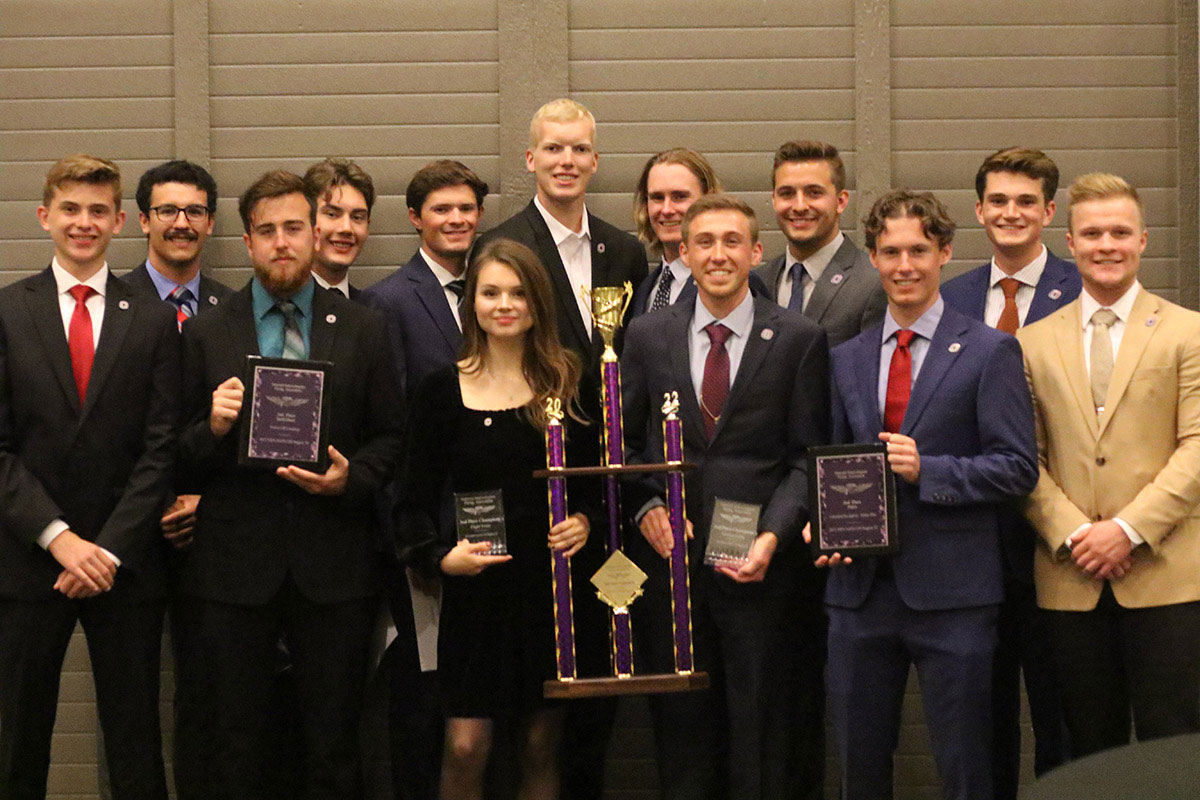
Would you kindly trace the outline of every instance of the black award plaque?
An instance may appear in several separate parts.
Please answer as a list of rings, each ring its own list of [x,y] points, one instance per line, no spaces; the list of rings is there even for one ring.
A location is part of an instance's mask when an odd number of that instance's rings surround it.
[[[465,493],[455,493],[456,538],[460,540],[465,539],[473,543],[484,541],[490,543],[490,548],[484,555],[507,555],[506,534],[502,489],[488,491]]]
[[[895,478],[887,462],[885,443],[811,447],[808,454],[812,544],[813,557],[838,553],[851,556],[893,554],[899,548],[895,493]]]
[[[741,502],[715,498],[708,540],[704,556],[704,563],[711,566],[719,566],[738,567],[745,561],[758,535],[758,525],[760,513],[760,506]]]
[[[246,360],[239,463],[274,468],[280,466],[294,465],[317,472],[324,472],[328,464],[329,375],[333,365],[328,362],[248,356]]]

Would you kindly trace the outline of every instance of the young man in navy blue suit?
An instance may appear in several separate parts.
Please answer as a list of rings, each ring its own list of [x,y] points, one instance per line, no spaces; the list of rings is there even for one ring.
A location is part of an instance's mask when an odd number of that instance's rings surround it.
[[[1056,164],[1040,150],[1015,147],[999,150],[986,158],[976,174],[976,215],[994,249],[991,261],[945,283],[940,289],[946,303],[967,316],[1009,333],[1036,321],[1076,299],[1081,290],[1081,279],[1074,264],[1055,257],[1042,242],[1044,229],[1054,217],[1059,173]],[[1005,507],[1001,514],[1001,548],[1006,594],[1000,610],[993,690],[993,745],[996,800],[1016,800],[1020,769],[1020,686],[1023,671],[1035,738],[1034,771],[1039,776],[1066,761],[1069,751],[1061,704],[1055,687],[1044,623],[1037,610],[1032,568],[1036,534],[1016,507]]]
[[[900,550],[895,555],[854,558],[820,556],[818,566],[832,565],[826,595],[829,618],[829,697],[840,759],[842,795],[848,800],[889,797],[902,701],[910,663],[918,668],[928,727],[945,797],[957,800],[991,800],[991,678],[998,608],[1003,596],[998,530],[998,503],[1029,493],[1038,474],[1032,407],[1017,341],[955,311],[939,297],[940,269],[951,257],[954,224],[933,194],[897,190],[878,198],[864,223],[865,240],[889,298],[884,323],[833,349],[831,358],[832,428],[835,443],[886,441],[889,463],[896,476]]]
[[[387,322],[402,392],[409,398],[427,374],[455,362],[462,342],[459,303],[463,289],[467,257],[475,239],[489,186],[458,160],[437,160],[415,172],[405,191],[409,220],[420,237],[420,247],[407,264],[363,293],[364,302],[382,311]],[[400,800],[435,796],[437,791],[442,743],[442,718],[438,701],[435,642],[425,644],[426,656],[422,659],[415,641],[401,648],[399,638],[387,652],[391,663],[391,728],[394,795]],[[436,629],[436,611],[440,595],[440,585],[423,580],[414,571],[398,572],[389,582],[389,596],[398,631],[404,630],[405,614],[423,629]],[[404,633],[411,641],[418,631],[409,629]]]

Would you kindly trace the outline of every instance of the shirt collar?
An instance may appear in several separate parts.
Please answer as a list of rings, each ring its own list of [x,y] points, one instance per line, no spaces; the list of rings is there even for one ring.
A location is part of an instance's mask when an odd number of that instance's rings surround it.
[[[539,198],[535,195],[534,204],[549,228],[556,247],[560,246],[568,238],[575,237],[586,240],[590,240],[590,232],[587,208],[583,209],[581,230],[577,233],[568,228],[551,215],[549,211],[542,205]]]
[[[934,304],[921,315],[908,329],[926,340],[931,340],[941,320],[945,306],[943,298],[939,295]],[[893,319],[889,306],[884,318],[882,334],[882,341],[885,342],[902,327]]]
[[[1048,259],[1048,251],[1043,244],[1039,255],[1011,276],[1006,273],[998,267],[994,255],[991,264],[989,287],[996,287],[1003,278],[1011,277],[1028,286],[1035,287],[1040,279]]]
[[[253,308],[255,320],[261,320],[280,300],[269,293],[256,275],[251,281]],[[316,285],[313,280],[308,280],[290,299],[296,306],[302,316],[311,317],[313,299]]]
[[[753,294],[747,290],[746,296],[727,316],[719,320],[710,312],[699,297],[696,298],[691,328],[692,334],[697,335],[701,334],[704,328],[712,322],[717,321],[732,331],[733,335],[741,337],[748,337],[752,330],[754,319]]]
[[[66,294],[75,286],[82,284],[90,287],[98,294],[102,296],[106,295],[106,290],[108,275],[108,269],[106,261],[98,271],[85,281],[80,281],[70,274],[60,263],[55,255],[51,263],[51,268],[56,284],[58,294]]]
[[[664,261],[663,265],[664,269],[669,269],[673,275],[675,281],[685,281],[692,276],[690,270],[683,262],[681,257],[676,259],[668,263]]]
[[[435,261],[429,254],[425,252],[423,248],[419,248],[419,253],[423,259],[443,288],[452,281],[457,280],[462,280],[466,275],[455,276]]]
[[[191,291],[194,301],[198,301],[200,296],[200,275],[198,271],[192,279],[183,284],[177,284],[172,280],[158,271],[147,258],[145,265],[147,272],[161,300],[166,301],[177,286],[181,285]]]
[[[324,279],[314,270],[312,273],[312,277],[321,288],[326,290],[333,289],[337,289],[344,297],[349,298],[350,287],[348,271],[337,284],[331,284]]]
[[[806,271],[814,281],[818,280],[846,239],[840,229],[832,240],[804,261]],[[785,271],[790,271],[794,264],[799,263],[792,253],[789,246],[785,251]]]
[[[1090,323],[1091,319],[1096,310],[1106,307],[1112,310],[1121,322],[1128,322],[1141,283],[1136,278],[1131,286],[1122,297],[1110,306],[1103,306],[1090,295],[1085,289],[1080,293],[1082,325],[1085,330]]]

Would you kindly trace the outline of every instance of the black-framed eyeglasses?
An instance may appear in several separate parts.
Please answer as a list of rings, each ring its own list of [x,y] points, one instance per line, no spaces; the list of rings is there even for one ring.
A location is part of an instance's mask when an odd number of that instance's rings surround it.
[[[180,212],[184,213],[188,222],[197,223],[205,221],[210,216],[207,206],[196,204],[181,207],[171,204],[166,204],[152,207],[151,210],[160,222],[175,222]]]

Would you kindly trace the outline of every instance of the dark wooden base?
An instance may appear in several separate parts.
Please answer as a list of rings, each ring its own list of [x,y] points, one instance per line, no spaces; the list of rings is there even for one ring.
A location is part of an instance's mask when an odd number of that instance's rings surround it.
[[[708,687],[710,683],[707,672],[695,672],[688,674],[673,673],[650,675],[636,675],[626,678],[609,677],[597,678],[583,678],[567,681],[550,680],[544,682],[544,697],[556,699],[575,699],[595,697],[669,693],[700,690]]]

